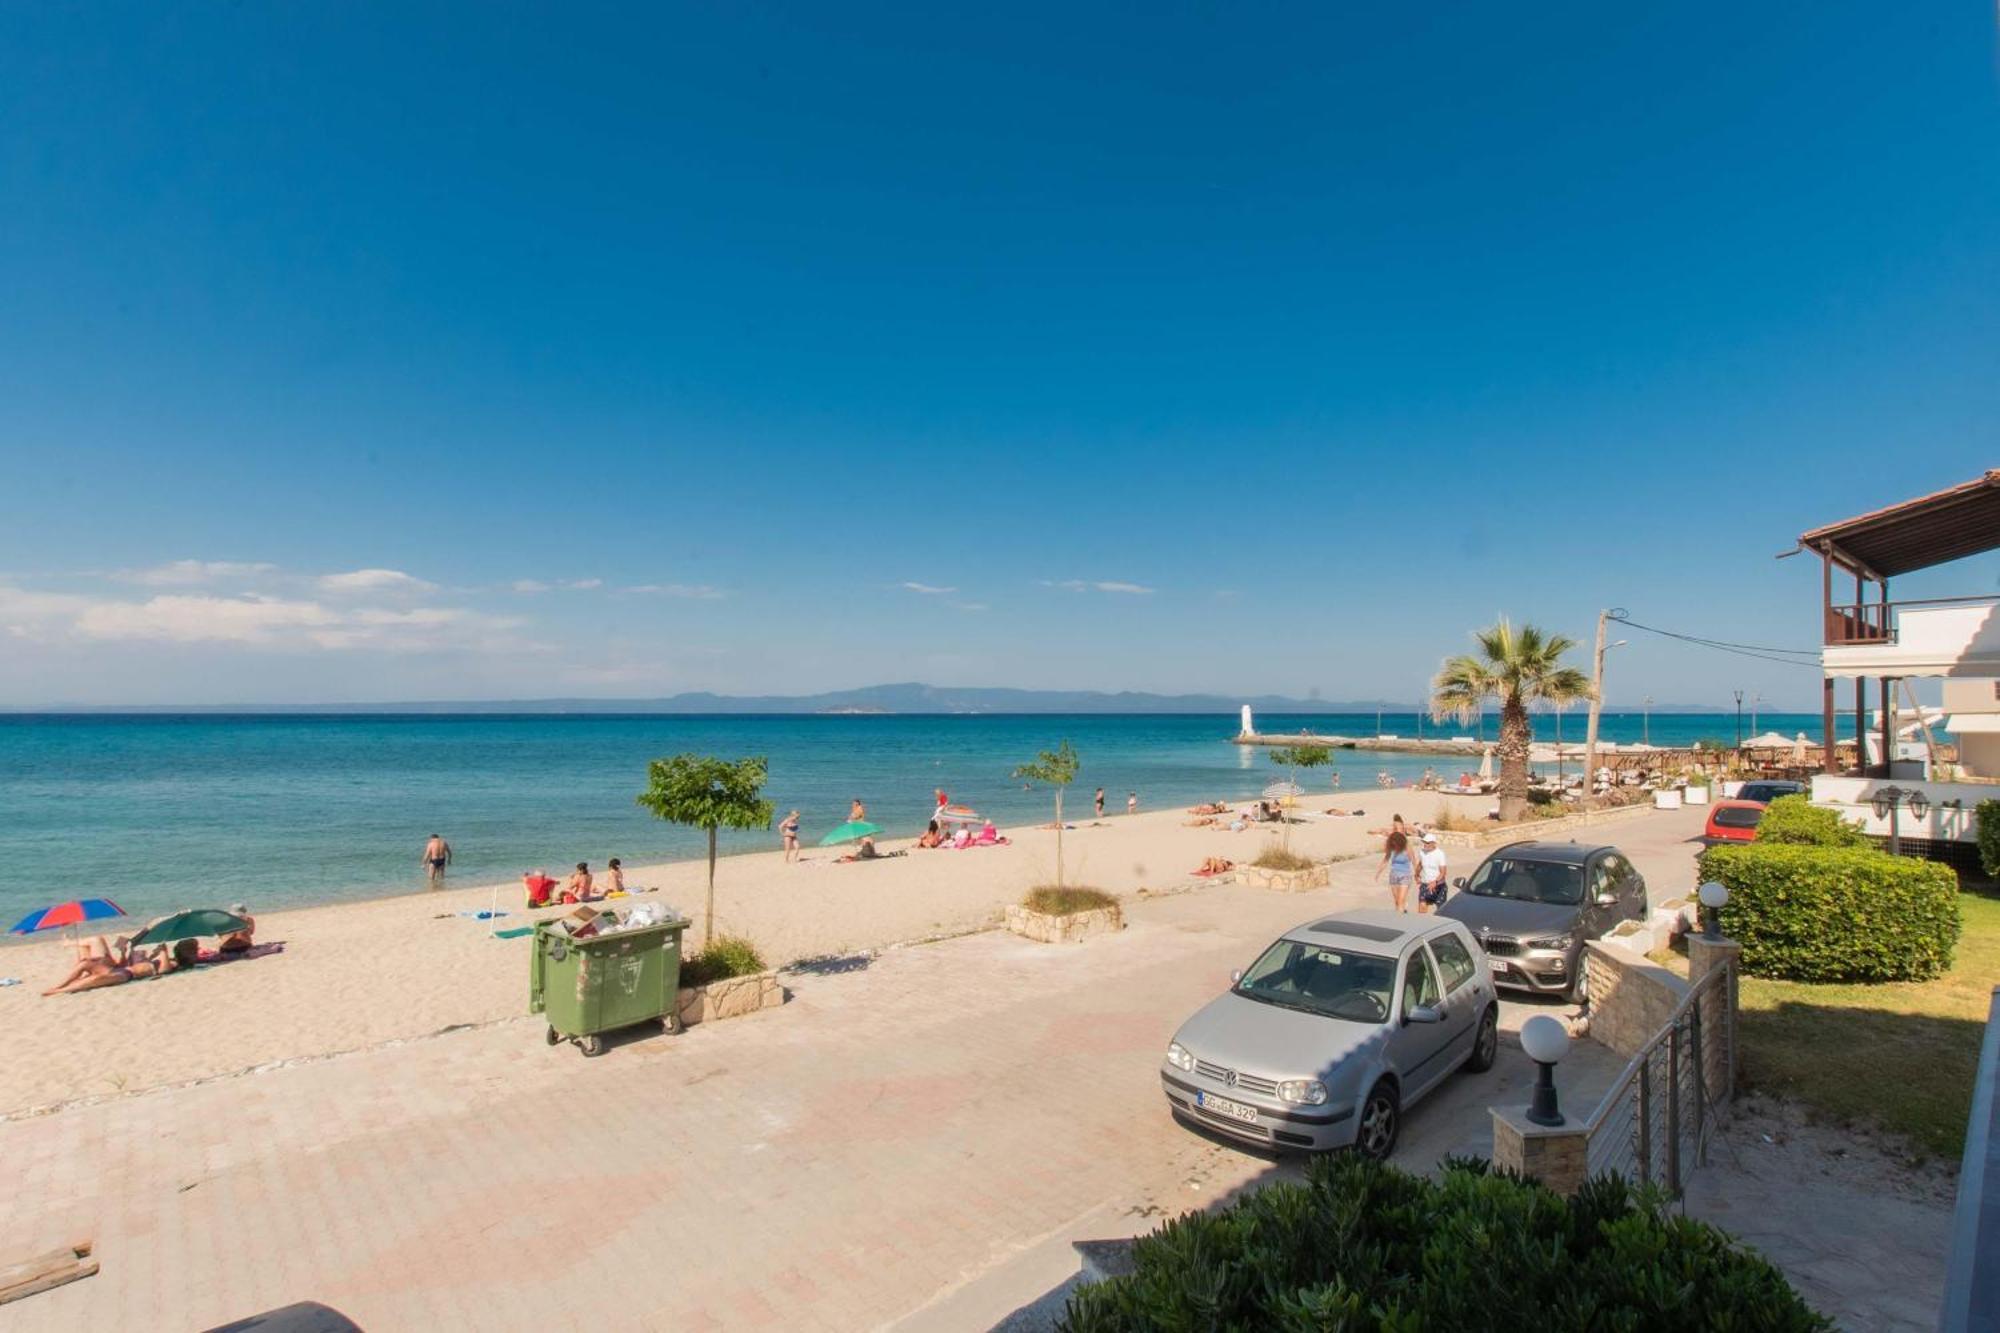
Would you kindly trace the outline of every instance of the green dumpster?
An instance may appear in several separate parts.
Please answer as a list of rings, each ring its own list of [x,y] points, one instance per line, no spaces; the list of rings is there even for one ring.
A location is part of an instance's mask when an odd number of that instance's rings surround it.
[[[617,930],[580,939],[572,937],[554,921],[537,925],[531,961],[530,1012],[546,1015],[548,1044],[570,1039],[589,1057],[602,1052],[602,1033],[649,1022],[660,1022],[668,1033],[679,1027],[676,1009],[681,953],[681,935],[690,923],[680,918],[659,924]]]

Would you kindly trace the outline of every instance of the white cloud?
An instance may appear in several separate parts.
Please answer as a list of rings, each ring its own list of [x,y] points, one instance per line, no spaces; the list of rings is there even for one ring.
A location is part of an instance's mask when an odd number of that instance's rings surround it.
[[[91,640],[148,640],[189,643],[204,642],[269,643],[289,632],[332,625],[336,618],[328,609],[316,603],[271,598],[176,594],[155,596],[143,602],[95,601],[82,608],[73,621],[74,633]]]
[[[950,604],[956,609],[969,612],[982,612],[989,609],[988,603],[965,601],[955,601]]]
[[[531,579],[515,580],[510,586],[514,592],[524,594],[536,594],[557,590],[591,590],[603,587],[603,580],[599,578],[586,578],[582,579],[548,581]]]
[[[208,561],[183,559],[140,570],[121,571],[114,576],[123,581],[150,586],[192,586],[217,582],[252,579],[275,572],[276,565],[263,562]]]
[[[1113,594],[1138,595],[1150,595],[1156,592],[1154,588],[1130,582],[1111,580],[1093,580],[1071,579],[1057,581],[1044,579],[1039,581],[1041,585],[1079,593],[1092,591]]]
[[[908,590],[926,595],[945,595],[955,593],[958,588],[950,586],[936,586],[914,581],[904,581],[901,586]]]
[[[636,594],[657,595],[696,600],[715,600],[723,598],[727,595],[723,590],[709,585],[674,584],[645,584],[628,586],[623,591]]]
[[[315,581],[322,590],[330,593],[343,594],[363,592],[414,592],[434,590],[435,585],[398,570],[379,568],[365,568],[352,571],[319,576]]]

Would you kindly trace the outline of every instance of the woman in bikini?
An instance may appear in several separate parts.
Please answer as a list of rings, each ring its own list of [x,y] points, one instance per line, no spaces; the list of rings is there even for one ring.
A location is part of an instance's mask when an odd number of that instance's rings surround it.
[[[784,860],[788,862],[797,861],[799,853],[799,842],[800,816],[797,810],[793,808],[778,826],[783,839]]]
[[[622,895],[626,894],[620,858],[613,857],[608,861],[607,866],[605,896]]]
[[[590,902],[593,881],[586,862],[579,862],[568,881],[564,897],[565,902]]]
[[[199,945],[194,939],[177,941],[170,952],[164,945],[139,955],[127,954],[124,962],[78,977],[74,976],[44,994],[72,993],[123,984],[194,967],[199,958]]]

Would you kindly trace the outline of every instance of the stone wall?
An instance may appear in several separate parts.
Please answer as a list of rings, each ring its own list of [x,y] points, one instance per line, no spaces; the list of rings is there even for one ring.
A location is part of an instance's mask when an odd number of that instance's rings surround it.
[[[785,994],[775,972],[768,971],[711,982],[702,986],[680,988],[677,997],[677,1013],[682,1026],[734,1017],[783,1004]]]
[[[1584,952],[1589,991],[1589,1036],[1629,1060],[1667,1023],[1688,991],[1688,982],[1613,939],[1587,941]]]
[[[1243,885],[1289,892],[1300,892],[1329,886],[1330,870],[1328,864],[1317,864],[1306,869],[1293,871],[1277,870],[1248,865],[1238,866],[1235,871],[1236,882]]]
[[[1034,911],[1016,903],[1006,908],[1006,926],[1009,931],[1039,942],[1054,943],[1078,942],[1092,935],[1115,932],[1123,928],[1122,912],[1117,905],[1064,915],[1053,915]]]

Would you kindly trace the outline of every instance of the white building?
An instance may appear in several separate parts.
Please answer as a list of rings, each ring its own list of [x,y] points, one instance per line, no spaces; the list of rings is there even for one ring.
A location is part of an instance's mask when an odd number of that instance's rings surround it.
[[[1903,794],[1893,805],[1894,825],[1913,851],[1949,854],[1955,849],[1929,844],[1970,843],[1974,835],[1973,810],[1981,800],[2000,799],[2000,594],[1891,601],[1889,579],[2000,548],[2000,468],[1964,484],[1804,533],[1799,548],[1821,555],[1823,566],[1823,718],[1826,736],[1835,736],[1840,682],[1851,681],[1854,728],[1868,743],[1843,755],[1833,744],[1826,748],[1825,772],[1812,781],[1813,799],[1861,822],[1870,833],[1887,835],[1891,826],[1889,788]],[[1957,762],[1947,762],[1927,744],[1923,728],[1913,739],[1902,724],[1914,720],[1902,681],[1911,678],[1942,678],[1945,704],[1942,731],[1928,724],[1928,740],[1957,747]],[[1876,682],[1871,718],[1869,680]]]

